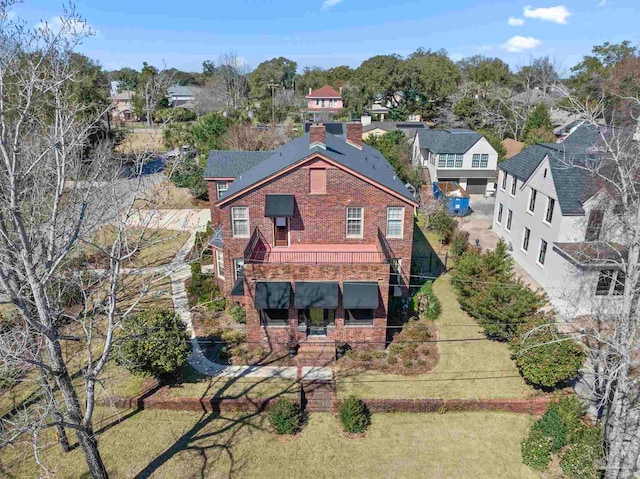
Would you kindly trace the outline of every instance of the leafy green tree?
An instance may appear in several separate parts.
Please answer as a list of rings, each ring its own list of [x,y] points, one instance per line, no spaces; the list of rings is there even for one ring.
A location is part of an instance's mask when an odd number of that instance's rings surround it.
[[[119,82],[119,87],[118,89],[120,92],[125,91],[132,91],[136,89],[139,79],[139,72],[129,67],[125,67],[112,73],[112,77]]]
[[[458,293],[461,302],[466,300],[476,293],[476,289],[481,284],[489,282],[503,283],[509,281],[511,278],[514,260],[508,253],[507,245],[501,240],[494,250],[479,254],[473,250],[468,251],[459,258],[454,269],[451,274],[452,276],[451,283]]]
[[[116,350],[116,362],[134,374],[143,376],[154,375],[162,375],[171,373],[186,363],[191,349],[189,341],[190,337],[185,324],[179,316],[171,310],[154,308],[137,314],[126,319],[123,325],[123,331],[119,336],[120,348]]]
[[[419,172],[411,163],[411,147],[404,133],[400,130],[393,130],[381,135],[374,135],[367,138],[365,142],[380,151],[389,162],[403,183],[409,183],[417,187],[422,184],[422,178]]]
[[[216,71],[215,62],[214,62],[210,60],[204,60],[202,64],[202,72],[203,76],[208,77],[210,77],[214,75]]]
[[[375,100],[379,100],[384,104],[388,103],[393,107],[397,106],[403,100],[396,94],[404,90],[408,83],[409,76],[405,63],[399,55],[378,55],[365,60],[355,71],[351,83],[359,95],[358,103],[363,102],[368,105]],[[348,106],[352,109],[350,101]]]
[[[452,112],[459,120],[464,121],[469,128],[476,129],[481,126],[483,122],[480,116],[479,104],[477,100],[471,96],[463,96],[454,103]]]
[[[537,143],[555,143],[557,138],[552,132],[545,128],[541,127],[539,128],[534,128],[527,132],[523,139],[526,148]]]
[[[461,60],[458,64],[464,79],[474,82],[483,87],[495,85],[508,86],[512,80],[512,74],[509,67],[505,62],[498,58],[490,58],[480,55],[477,55]]]
[[[410,112],[419,112],[428,117],[432,117],[435,113],[435,108],[443,104],[456,90],[461,78],[460,68],[451,61],[445,50],[432,51],[419,49],[411,55],[407,61],[408,74],[411,78],[409,91],[416,93],[407,97],[408,108]]]
[[[251,74],[249,80],[250,89],[252,97],[258,99],[266,99],[270,98],[272,93],[269,84],[275,84],[288,89],[292,89],[296,74],[297,66],[297,62],[283,57],[279,57],[260,63],[257,67]]]
[[[523,131],[523,135],[525,138],[530,131],[536,129],[543,129],[552,132],[553,128],[548,107],[542,103],[537,103],[530,113]]]

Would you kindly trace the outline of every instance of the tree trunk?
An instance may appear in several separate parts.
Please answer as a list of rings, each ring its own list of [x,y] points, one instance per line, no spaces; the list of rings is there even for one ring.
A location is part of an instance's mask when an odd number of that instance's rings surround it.
[[[97,442],[94,437],[92,429],[86,430],[76,432],[85,457],[92,479],[108,479],[108,475],[98,449]]]

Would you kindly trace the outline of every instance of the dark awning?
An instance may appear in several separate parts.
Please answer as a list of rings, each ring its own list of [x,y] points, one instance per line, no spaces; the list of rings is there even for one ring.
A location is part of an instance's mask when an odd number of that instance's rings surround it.
[[[344,309],[378,309],[379,305],[379,291],[377,282],[343,282],[343,305]]]
[[[298,309],[316,308],[331,309],[336,309],[338,306],[338,282],[295,282],[295,307]]]
[[[265,208],[265,217],[292,217],[294,214],[294,195],[282,194],[274,194],[270,195],[266,195]]]
[[[288,309],[290,304],[291,286],[290,282],[257,282],[254,304],[257,309]]]

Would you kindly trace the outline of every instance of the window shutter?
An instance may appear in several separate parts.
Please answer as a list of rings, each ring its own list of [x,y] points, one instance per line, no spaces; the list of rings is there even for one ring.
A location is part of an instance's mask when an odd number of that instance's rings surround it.
[[[326,169],[310,169],[310,193],[326,193]]]

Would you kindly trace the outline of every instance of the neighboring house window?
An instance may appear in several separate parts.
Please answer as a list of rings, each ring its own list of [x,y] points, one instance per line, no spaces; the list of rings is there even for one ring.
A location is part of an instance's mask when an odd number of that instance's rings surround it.
[[[514,196],[515,196],[517,188],[517,179],[514,175],[512,178],[513,178],[511,188],[511,195]]]
[[[601,210],[592,210],[590,213],[586,232],[585,239],[587,241],[596,241],[600,239],[601,229],[602,231],[603,211]]]
[[[499,205],[497,220],[498,225],[499,224],[502,222],[503,209],[503,205],[501,202]]]
[[[599,276],[595,294],[599,296],[605,295],[609,295],[615,272],[614,270],[602,270]]]
[[[323,98],[321,101],[321,105],[324,109],[325,105],[325,101]]]
[[[483,168],[489,167],[488,166],[488,154],[482,154],[481,157],[480,167]]]
[[[232,237],[249,237],[249,207],[231,207],[232,223]]]
[[[360,238],[363,236],[363,208],[359,207],[347,207],[347,228],[346,235],[347,237]]]
[[[217,198],[219,199],[223,193],[227,191],[228,189],[228,182],[224,181],[218,181],[217,184]]]
[[[459,154],[456,155],[455,163],[455,167],[458,168],[462,168],[463,164],[463,155]]]
[[[531,232],[529,228],[525,227],[524,230],[522,248],[525,252],[528,251],[530,236],[530,232]]]
[[[506,190],[507,184],[507,178],[508,176],[506,172],[503,172],[502,186],[502,190]]]
[[[476,168],[480,166],[480,154],[473,154],[472,159],[472,167]]]
[[[535,206],[537,194],[537,190],[531,188],[530,193],[528,208],[528,212],[529,212],[533,213],[535,210]]]
[[[243,276],[244,259],[235,259],[233,260],[234,264],[234,281],[236,281]]]
[[[319,106],[320,103],[318,98],[317,100],[316,98],[315,102],[316,106]]]
[[[321,194],[326,193],[326,169],[313,168],[309,170],[310,172],[310,193]]]
[[[451,154],[448,154],[447,157],[447,167],[450,168],[454,167],[455,159],[455,155]]]
[[[545,240],[541,239],[538,261],[539,264],[544,265],[546,257],[547,246],[547,242]]]
[[[393,238],[402,239],[403,235],[404,208],[400,207],[388,207],[387,210],[387,238]]]
[[[438,167],[445,167],[446,165],[446,155],[440,154],[438,156]]]
[[[224,257],[223,252],[216,250],[216,261],[218,277],[222,279],[224,279]]]
[[[508,216],[506,225],[505,229],[508,231],[512,230],[511,229],[512,223],[512,218],[513,214],[512,210],[509,209],[508,212]]]
[[[554,206],[555,206],[555,200],[551,198],[548,199],[546,214],[545,215],[545,220],[548,224],[552,222]]]
[[[611,293],[615,296],[619,296],[624,294],[625,281],[626,277],[625,272],[623,271],[618,270],[616,280],[614,286],[613,293]]]
[[[346,309],[345,312],[345,325],[369,325],[373,324],[374,310],[370,309]]]
[[[260,313],[262,324],[265,326],[288,326],[289,322],[289,309],[261,309]]]

